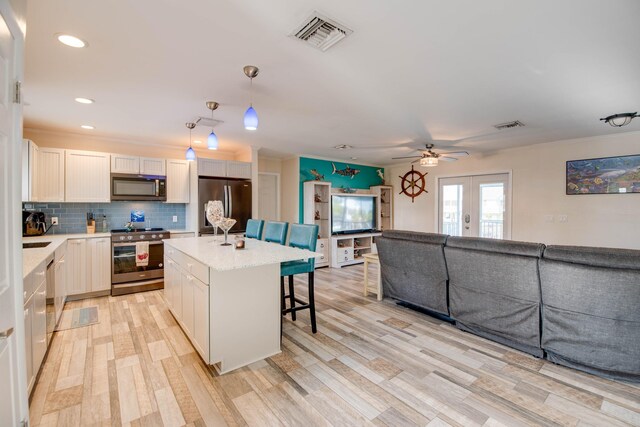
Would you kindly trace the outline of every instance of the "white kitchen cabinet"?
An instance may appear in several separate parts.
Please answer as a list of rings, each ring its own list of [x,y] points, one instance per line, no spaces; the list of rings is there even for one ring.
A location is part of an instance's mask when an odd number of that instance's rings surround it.
[[[84,151],[66,150],[65,157],[65,202],[110,202],[110,155],[106,153]]]
[[[37,177],[39,152],[39,148],[33,141],[27,140],[23,140],[22,145],[22,202],[34,201],[38,201],[37,188]]]
[[[39,202],[65,202],[65,188],[64,184],[65,174],[65,150],[45,147],[41,147],[38,151],[37,169],[36,178],[37,197]]]
[[[197,163],[199,176],[222,177],[227,177],[227,161],[223,160],[209,159],[202,158],[198,158]]]
[[[41,282],[33,296],[33,298],[32,335],[32,337],[33,370],[35,375],[37,375],[47,350],[46,311],[46,279]]]
[[[182,315],[181,280],[181,275],[177,265],[174,260],[166,258],[165,263],[167,269],[165,272],[165,297],[171,310],[176,318],[176,319],[180,319]]]
[[[110,290],[111,286],[111,243],[110,238],[92,238],[87,239],[88,249],[88,269],[87,280],[90,285],[90,292]]]
[[[190,186],[189,161],[183,160],[175,160],[171,159],[166,161],[167,203],[190,203]]]
[[[90,285],[87,280],[87,266],[88,262],[87,245],[87,239],[72,239],[67,241],[67,250],[66,257],[67,269],[66,292],[69,296],[86,293],[90,291]]]
[[[209,286],[199,280],[194,278],[192,282],[193,286],[193,303],[194,321],[193,344],[202,356],[204,360],[209,360],[209,327],[210,323],[209,318]]]
[[[129,156],[117,154],[111,154],[111,173],[138,174],[140,169],[140,158],[136,156]]]
[[[193,338],[194,326],[194,281],[197,280],[194,276],[181,271],[181,281],[180,279],[182,298],[182,315],[181,322],[188,336]]]
[[[26,363],[28,394],[30,394],[35,382],[35,374],[33,370],[32,331],[32,323],[34,299],[32,297],[24,307],[24,320],[25,342]]]
[[[140,165],[140,174],[147,175],[166,176],[166,163],[165,159],[153,158],[149,158],[141,157],[139,161]]]
[[[233,161],[227,161],[227,177],[234,178],[238,178],[251,179],[251,163],[247,162]]]
[[[56,324],[59,320],[66,300],[67,293],[66,288],[67,275],[66,260],[66,253],[59,257],[56,252],[57,261],[54,267],[55,287],[55,298],[54,303]]]

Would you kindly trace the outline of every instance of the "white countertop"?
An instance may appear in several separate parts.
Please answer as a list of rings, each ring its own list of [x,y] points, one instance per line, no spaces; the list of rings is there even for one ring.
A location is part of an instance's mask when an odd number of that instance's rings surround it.
[[[237,249],[233,246],[223,246],[219,245],[225,240],[223,236],[207,236],[170,240],[164,240],[165,245],[171,246],[177,250],[186,254],[215,270],[223,271],[253,267],[290,261],[299,260],[323,256],[319,253],[252,239],[245,239],[246,249]],[[234,244],[235,239],[231,236],[228,241]]]

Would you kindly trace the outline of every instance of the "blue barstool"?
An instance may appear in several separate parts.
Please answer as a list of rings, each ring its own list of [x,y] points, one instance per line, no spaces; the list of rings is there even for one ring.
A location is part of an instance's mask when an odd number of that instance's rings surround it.
[[[247,222],[245,234],[246,237],[255,239],[260,240],[262,239],[263,228],[264,226],[264,221],[262,220],[249,219]]]
[[[277,243],[283,245],[286,243],[287,232],[289,223],[285,222],[267,221],[265,227],[265,236],[264,240],[268,242]]]
[[[292,320],[296,321],[296,312],[300,310],[309,309],[310,313],[311,325],[313,334],[317,332],[315,311],[314,282],[315,258],[310,258],[307,260],[291,261],[281,263],[281,296],[282,314],[284,317],[287,313],[291,313]],[[292,224],[289,240],[289,246],[315,251],[317,242],[319,225],[297,224]],[[295,297],[294,288],[294,275],[308,273],[308,293],[309,297],[308,302],[299,299]],[[289,294],[285,296],[284,277],[289,276]],[[286,308],[286,298],[290,303],[290,307]],[[296,305],[297,302],[302,305]]]

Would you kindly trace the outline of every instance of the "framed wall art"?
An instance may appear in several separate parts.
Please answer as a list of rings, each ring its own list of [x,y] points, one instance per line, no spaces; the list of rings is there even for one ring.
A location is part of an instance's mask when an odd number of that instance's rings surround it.
[[[635,155],[566,161],[566,195],[595,194],[611,194],[640,193],[640,155]]]

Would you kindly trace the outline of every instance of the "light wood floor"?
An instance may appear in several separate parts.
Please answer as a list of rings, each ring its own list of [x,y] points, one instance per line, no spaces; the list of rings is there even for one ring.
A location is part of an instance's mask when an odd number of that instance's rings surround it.
[[[142,426],[215,425],[286,426],[409,425],[447,426],[592,425],[640,425],[640,386],[606,380],[564,368],[460,331],[450,325],[398,306],[391,301],[376,302],[374,295],[366,298],[361,295],[362,267],[356,266],[341,270],[318,270],[316,294],[319,313],[319,332],[312,336],[306,311],[298,313],[298,322],[284,321],[283,353],[220,377],[203,364],[166,307],[161,291],[117,297],[104,297],[67,304],[67,309],[85,306],[99,305],[100,324],[57,333],[32,399],[31,425],[138,425]],[[298,294],[306,293],[299,279]],[[238,321],[249,314],[239,312]]]

